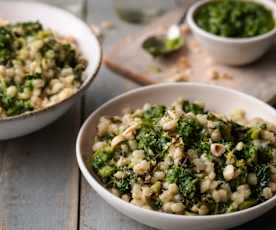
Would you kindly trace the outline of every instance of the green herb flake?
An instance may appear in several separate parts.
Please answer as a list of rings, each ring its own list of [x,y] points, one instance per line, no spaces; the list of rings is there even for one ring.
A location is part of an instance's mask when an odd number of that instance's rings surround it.
[[[200,7],[195,14],[194,18],[197,25],[206,31],[216,35],[224,37],[237,38],[243,38],[252,37],[264,34],[272,30],[275,26],[275,20],[271,11],[262,4],[257,2],[251,1],[229,0],[216,0],[207,3]]]

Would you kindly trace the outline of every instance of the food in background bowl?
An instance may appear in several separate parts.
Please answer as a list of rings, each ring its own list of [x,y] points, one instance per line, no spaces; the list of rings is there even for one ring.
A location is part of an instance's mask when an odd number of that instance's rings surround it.
[[[189,10],[187,16],[187,22],[197,40],[216,62],[223,64],[240,66],[254,62],[267,52],[274,42],[276,34],[275,20],[276,12],[276,2],[269,0],[253,0],[249,1],[235,0],[199,0]]]
[[[230,117],[207,111],[201,103],[184,100],[179,100],[169,106],[147,104],[142,108],[125,111],[122,116],[102,117],[99,122],[88,167],[97,173],[100,179],[113,194],[130,203],[148,209],[177,214],[188,215],[208,215],[229,213],[248,208],[261,203],[273,197],[276,191],[276,127],[270,123],[260,119],[253,119],[247,120],[242,112],[238,111]]]
[[[275,26],[275,20],[273,16],[272,11],[260,3],[252,1],[228,0],[216,0],[208,2],[200,7],[194,14],[194,18],[197,25],[206,31],[219,36],[234,38],[243,38],[252,37],[264,34],[272,30]]]
[[[96,76],[100,67],[102,59],[102,54],[101,47],[96,37],[88,26],[82,20],[66,11],[53,6],[41,3],[28,1],[0,1],[0,7],[1,17],[11,23],[40,22],[45,28],[49,28],[58,34],[54,35],[58,42],[60,42],[59,38],[73,38],[78,47],[73,49],[86,59],[85,64],[86,67],[82,74],[80,83],[77,83],[78,78],[73,80],[79,86],[76,92],[57,103],[49,104],[50,106],[24,112],[14,116],[0,116],[0,140],[13,138],[25,135],[40,129],[54,121],[66,112],[74,103],[78,101],[83,94],[92,83]],[[2,21],[0,25],[4,25]]]
[[[76,43],[72,37],[63,37],[49,29],[44,29],[40,22],[29,21],[12,24],[3,22],[0,28],[0,118],[18,115],[24,113],[45,108],[57,103],[77,92],[82,82],[81,76],[87,66],[87,62],[82,56],[79,51]]]

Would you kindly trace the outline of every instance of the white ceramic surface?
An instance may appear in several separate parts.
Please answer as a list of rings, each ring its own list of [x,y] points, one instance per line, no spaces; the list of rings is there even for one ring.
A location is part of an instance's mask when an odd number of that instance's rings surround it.
[[[91,154],[91,148],[96,131],[96,126],[101,116],[119,115],[125,107],[136,108],[143,106],[146,103],[169,105],[177,99],[181,97],[193,100],[199,100],[205,102],[207,109],[225,114],[229,114],[236,108],[242,108],[248,113],[249,117],[261,117],[269,121],[276,123],[276,111],[271,107],[257,99],[236,91],[219,87],[193,83],[173,83],[171,84],[164,84],[141,88],[136,90],[133,90],[115,98],[102,106],[89,116],[79,132],[76,147],[77,160],[82,173],[93,189],[106,201],[120,212],[142,223],[159,229],[168,230],[181,230],[185,229],[192,230],[206,230],[227,229],[244,223],[254,219],[276,206],[276,196],[273,198],[257,206],[241,211],[230,214],[207,216],[185,216],[169,214],[148,210],[135,206],[116,197],[103,187],[95,174],[88,169],[86,165],[88,155]]]
[[[213,0],[203,0],[197,2],[190,8],[188,12],[187,19],[188,24],[192,31],[195,37],[200,43],[208,52],[213,59],[219,63],[230,65],[243,65],[248,64],[257,60],[268,51],[276,37],[276,28],[269,32],[265,34],[258,36],[250,38],[226,38],[215,35],[205,31],[198,26],[197,25],[194,20],[194,15],[197,9],[201,6]],[[253,0],[259,2],[264,5],[269,9],[272,10],[275,19],[276,21],[276,3],[271,0]]]
[[[62,35],[74,37],[76,40],[82,53],[88,61],[88,66],[83,75],[83,79],[84,81],[80,89],[77,93],[57,104],[42,110],[3,119],[0,120],[0,140],[13,138],[27,134],[37,130],[47,125],[55,120],[67,111],[70,107],[81,95],[90,84],[98,72],[101,62],[101,48],[95,35],[91,31],[87,25],[75,16],[61,9],[41,3],[8,1],[0,1],[0,18],[12,22],[16,22],[32,20],[33,21],[37,20],[41,22],[45,28],[50,28]]]

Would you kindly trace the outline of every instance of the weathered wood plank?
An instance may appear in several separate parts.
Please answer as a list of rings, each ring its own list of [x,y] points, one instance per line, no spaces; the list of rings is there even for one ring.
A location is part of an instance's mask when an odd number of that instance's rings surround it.
[[[79,100],[74,107],[65,115],[49,127],[25,137],[3,142],[0,142],[0,230],[68,230],[75,230],[78,228],[79,186],[79,171],[75,157],[75,141],[81,122],[81,104]],[[79,12],[78,16],[83,13]],[[59,3],[53,1],[52,3]]]
[[[75,230],[77,226],[78,198],[79,172],[76,163],[74,151],[75,143],[75,138],[80,125],[80,109],[77,104],[71,111],[49,127],[25,137],[3,142],[0,145],[0,229],[17,230],[48,230],[58,229],[61,230]]]
[[[82,192],[81,201],[81,207],[80,226],[80,230],[150,230],[151,228],[138,223],[123,215],[114,209],[101,199],[95,191],[91,189],[91,188],[83,179],[82,184],[81,194]]]

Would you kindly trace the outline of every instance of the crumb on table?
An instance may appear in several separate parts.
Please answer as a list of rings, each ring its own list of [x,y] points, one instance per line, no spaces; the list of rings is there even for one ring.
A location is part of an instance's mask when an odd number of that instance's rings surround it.
[[[177,65],[179,68],[186,69],[191,67],[190,62],[188,58],[184,56],[182,56],[178,59],[177,64]]]
[[[210,76],[211,80],[233,80],[233,75],[232,77],[229,73],[225,72],[222,73],[215,69],[212,68],[208,70],[208,76]]]
[[[173,74],[168,77],[167,80],[167,81],[172,82],[178,82],[185,81],[189,81],[191,74],[191,69],[185,69],[187,70],[177,71]]]

